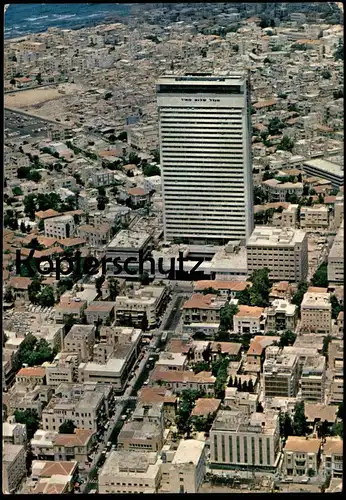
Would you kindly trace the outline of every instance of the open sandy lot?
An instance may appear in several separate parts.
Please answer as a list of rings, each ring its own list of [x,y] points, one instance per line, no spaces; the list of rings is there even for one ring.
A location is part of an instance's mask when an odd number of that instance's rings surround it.
[[[4,106],[9,108],[18,109],[42,116],[43,114],[36,111],[46,104],[52,101],[63,100],[68,96],[78,94],[82,89],[80,85],[69,83],[67,84],[62,84],[56,87],[49,87],[19,91],[15,93],[5,94],[4,99]]]

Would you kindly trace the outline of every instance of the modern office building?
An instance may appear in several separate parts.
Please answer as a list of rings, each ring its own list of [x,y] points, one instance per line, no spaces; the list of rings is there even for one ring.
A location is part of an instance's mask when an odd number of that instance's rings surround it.
[[[157,85],[157,101],[159,116],[160,153],[162,173],[164,208],[164,232],[166,241],[182,240],[187,242],[199,244],[224,244],[231,240],[235,241],[246,240],[251,234],[253,227],[253,202],[250,115],[250,100],[248,79],[245,74],[229,74],[222,76],[211,76],[211,74],[166,76],[160,78]]]

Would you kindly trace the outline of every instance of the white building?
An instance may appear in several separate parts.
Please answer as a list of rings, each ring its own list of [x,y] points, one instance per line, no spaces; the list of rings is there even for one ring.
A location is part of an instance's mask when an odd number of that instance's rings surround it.
[[[112,451],[99,474],[99,493],[156,493],[159,487],[161,476],[161,466],[162,462],[155,452],[141,452],[125,450]]]
[[[344,222],[342,221],[341,225],[335,238],[331,249],[328,256],[328,281],[334,283],[339,283],[339,284],[344,282]]]
[[[157,101],[159,112],[160,155],[163,179],[164,219],[165,240],[184,239],[198,243],[225,243],[231,240],[244,240],[251,235],[253,227],[251,142],[250,122],[248,113],[250,99],[246,75],[230,74],[223,76],[166,76],[159,79],[157,87]]]
[[[54,238],[59,239],[63,239],[73,237],[75,233],[75,226],[74,217],[70,215],[63,215],[61,216],[54,217],[44,220],[44,226],[45,236]]]
[[[266,268],[270,269],[270,275],[271,279],[279,281],[284,280],[297,283],[306,279],[308,272],[308,247],[307,236],[303,230],[299,230],[262,226],[258,226],[254,230],[247,242],[247,262],[249,275],[256,270]]]

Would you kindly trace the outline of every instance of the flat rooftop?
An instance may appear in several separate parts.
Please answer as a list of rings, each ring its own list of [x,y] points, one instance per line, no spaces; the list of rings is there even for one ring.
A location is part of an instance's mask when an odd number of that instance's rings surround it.
[[[306,161],[302,164],[305,166],[313,168],[322,172],[324,172],[343,178],[344,175],[343,168],[340,164],[336,163],[323,159],[317,158],[317,159]]]
[[[293,246],[302,243],[307,234],[302,230],[296,230],[292,229],[282,228],[263,226],[257,226],[250,237],[247,242],[247,247],[273,247],[284,246],[282,247]]]
[[[113,451],[109,456],[99,474],[99,479],[102,485],[102,481],[105,476],[118,476],[120,475],[140,478],[141,477],[152,478],[154,479],[159,472],[161,461],[157,458],[157,454],[153,452],[145,452],[118,450],[120,451]]]
[[[243,85],[246,78],[245,73],[230,73],[226,75],[221,75],[219,76],[206,73],[198,73],[194,74],[188,74],[176,76],[172,75],[165,75],[160,77],[157,82],[158,85],[175,84],[183,85],[200,84],[207,85],[211,86],[220,84],[233,86],[234,85]]]
[[[182,440],[179,443],[178,448],[176,452],[172,461],[172,464],[183,464],[192,463],[195,465],[197,465],[203,452],[205,446],[204,442],[192,439]]]
[[[301,304],[301,309],[303,310],[305,308],[312,309],[310,308],[317,309],[321,308],[326,309],[331,309],[330,294],[328,293],[316,293],[306,292],[304,295],[303,300]]]
[[[138,232],[126,230],[121,230],[111,241],[108,246],[108,249],[130,249],[133,251],[137,249],[141,249],[145,244],[145,243],[152,237],[145,232]]]

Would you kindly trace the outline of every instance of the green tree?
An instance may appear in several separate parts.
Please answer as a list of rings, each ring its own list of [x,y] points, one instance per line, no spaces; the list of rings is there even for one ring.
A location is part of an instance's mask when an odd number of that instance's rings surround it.
[[[125,131],[118,133],[117,139],[120,141],[125,141],[126,143],[128,135],[126,131]]]
[[[328,268],[327,263],[322,263],[316,271],[311,280],[311,285],[317,287],[327,288],[329,283],[328,280]]]
[[[105,196],[100,196],[100,195],[96,197],[97,203],[97,209],[101,211],[103,211],[108,203],[109,202],[109,198]]]
[[[229,330],[233,330],[233,318],[234,316],[239,310],[238,306],[229,303],[229,302],[225,302],[227,303],[220,309],[220,323],[219,328],[221,331],[228,332]]]
[[[294,147],[294,141],[288,137],[286,136],[284,136],[277,148],[277,149],[285,151],[292,151]]]
[[[105,276],[103,275],[99,276],[101,277],[96,278],[95,283],[95,287],[98,294],[101,294],[101,288],[105,280]]]
[[[55,302],[54,292],[52,287],[50,286],[45,286],[39,295],[38,300],[39,305],[43,307],[50,307],[54,306]]]
[[[305,414],[305,407],[304,402],[300,402],[296,404],[294,414],[292,427],[294,435],[299,436],[305,436],[305,435],[307,431],[307,420]]]
[[[335,295],[331,295],[332,316],[333,319],[337,319],[338,316],[340,312],[341,312],[344,310],[343,306],[338,300]]]
[[[269,306],[269,295],[272,284],[269,278],[270,269],[265,268],[254,271],[250,277],[250,282],[253,284],[249,291],[250,296],[251,306],[265,307]]]
[[[279,343],[279,347],[283,348],[281,347],[289,346],[293,345],[296,339],[296,334],[290,330],[287,330],[281,335]]]
[[[208,371],[209,369],[209,363],[205,361],[201,361],[197,363],[193,366],[193,369],[194,373],[198,373],[204,371]]]
[[[18,220],[16,214],[13,210],[9,209],[8,211],[7,209],[4,219],[4,226],[7,228],[14,230],[14,231],[18,229]]]
[[[15,300],[12,288],[8,287],[5,292],[3,296],[3,301],[7,303],[11,303]]]
[[[141,280],[142,285],[149,285],[150,281],[150,279],[149,275],[147,271],[145,271],[141,274],[140,278],[140,282]]]
[[[293,435],[292,422],[290,415],[286,412],[280,412],[279,416],[280,432],[280,436],[286,439],[287,439],[288,436]]]
[[[39,299],[39,295],[41,291],[41,279],[37,275],[35,276],[34,276],[31,283],[29,284],[28,289],[28,293],[29,301],[34,304],[38,304]]]
[[[134,152],[130,152],[129,157],[129,164],[132,164],[139,165],[141,161],[140,157],[135,153]]]
[[[213,294],[217,295],[220,293],[217,290],[211,287],[207,287],[209,288],[204,289],[202,293],[203,293],[203,295]]]
[[[112,277],[108,279],[109,292],[110,300],[114,302],[119,293],[119,281]]]
[[[344,414],[343,407],[343,402],[341,402],[338,407],[337,417],[341,419],[343,419]]]
[[[248,305],[248,307],[251,303],[250,290],[250,285],[248,285],[245,289],[241,291],[237,294],[238,304],[241,305]]]
[[[282,129],[285,128],[285,124],[277,117],[273,117],[275,118],[270,119],[268,126],[268,133],[273,136],[281,134]]]
[[[344,47],[343,40],[341,39],[339,39],[337,48],[334,54],[334,58],[336,61],[339,60],[344,60]]]
[[[20,225],[20,230],[22,233],[26,233],[26,227],[24,221],[22,221]]]
[[[14,196],[19,196],[23,195],[23,193],[22,189],[18,186],[12,188],[12,192]]]
[[[143,166],[143,173],[145,177],[149,177],[154,176],[161,175],[161,171],[159,167],[155,165],[152,165],[148,164]]]
[[[68,419],[61,424],[59,428],[59,433],[62,434],[74,434],[74,432],[77,426],[76,426],[72,420]]]
[[[41,179],[42,178],[40,173],[36,170],[35,169],[31,169],[27,177],[27,179],[35,182],[39,182]]]
[[[39,427],[40,420],[36,410],[28,409],[24,411],[15,410],[14,415],[15,419],[17,423],[26,424],[27,436],[30,441]]]
[[[323,339],[322,354],[323,355],[328,359],[328,355],[329,345],[332,340],[332,338],[330,335],[326,335]]]

